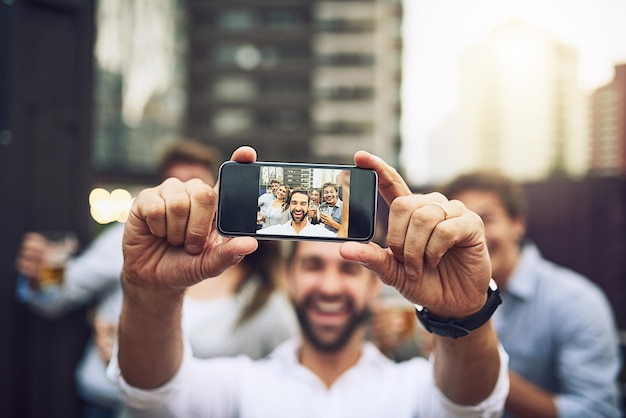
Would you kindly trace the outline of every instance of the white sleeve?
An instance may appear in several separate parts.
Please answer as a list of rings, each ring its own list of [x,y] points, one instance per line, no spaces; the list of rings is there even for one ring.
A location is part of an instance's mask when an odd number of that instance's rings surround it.
[[[42,315],[52,318],[59,317],[70,310],[83,306],[109,293],[119,289],[121,272],[123,264],[122,241],[124,228],[124,224],[115,224],[104,231],[77,257],[71,260],[67,265],[64,277],[63,285],[50,294],[43,294],[43,292],[30,292],[21,299]]]
[[[223,358],[203,359],[193,358],[189,343],[185,341],[184,356],[179,369],[170,380],[160,387],[150,390],[146,390],[134,387],[126,382],[121,372],[117,358],[117,345],[107,369],[107,376],[119,389],[125,404],[130,408],[133,417],[176,417],[185,418],[193,416],[213,417],[218,418],[236,417],[238,408],[240,380],[245,372],[254,362],[247,357],[243,356]]]
[[[491,394],[479,404],[473,406],[469,406],[457,404],[449,400],[438,388],[433,382],[436,393],[434,397],[439,398],[440,402],[436,403],[426,402],[425,405],[430,406],[436,405],[443,409],[436,411],[424,411],[421,416],[436,416],[460,418],[494,418],[501,417],[504,412],[505,402],[509,392],[509,371],[508,362],[509,356],[501,345],[499,345],[500,368],[497,382]]]

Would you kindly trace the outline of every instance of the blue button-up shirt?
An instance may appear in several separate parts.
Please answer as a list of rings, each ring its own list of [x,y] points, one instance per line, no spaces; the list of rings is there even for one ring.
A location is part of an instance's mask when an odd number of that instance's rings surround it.
[[[521,259],[502,292],[503,303],[492,317],[502,344],[510,356],[510,368],[531,382],[556,395],[556,403],[559,417],[620,417],[618,377],[621,363],[616,325],[608,300],[598,286],[581,275],[552,263],[542,258],[536,246],[528,244],[523,247]]]

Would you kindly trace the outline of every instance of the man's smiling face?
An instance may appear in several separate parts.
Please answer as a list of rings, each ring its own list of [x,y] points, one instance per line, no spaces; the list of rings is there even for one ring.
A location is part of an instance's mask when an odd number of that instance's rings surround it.
[[[309,200],[308,195],[298,192],[293,192],[290,201],[290,209],[292,221],[296,223],[306,222],[307,213],[308,213]]]
[[[317,349],[328,352],[333,352],[342,348],[353,336],[355,332],[367,319],[369,312],[368,306],[376,299],[381,284],[370,270],[355,262],[345,260],[339,254],[340,243],[314,242],[298,242],[289,270],[289,291],[296,310],[305,339]]]

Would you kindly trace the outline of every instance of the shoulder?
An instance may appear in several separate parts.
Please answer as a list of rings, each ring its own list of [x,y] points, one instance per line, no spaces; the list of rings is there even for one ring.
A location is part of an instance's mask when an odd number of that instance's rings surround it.
[[[614,319],[611,305],[606,295],[600,286],[589,278],[573,270],[545,259],[541,258],[536,265],[536,297],[545,304],[545,308],[555,324],[558,323],[560,327],[567,327],[569,323],[576,333],[584,328],[610,328],[614,324]]]

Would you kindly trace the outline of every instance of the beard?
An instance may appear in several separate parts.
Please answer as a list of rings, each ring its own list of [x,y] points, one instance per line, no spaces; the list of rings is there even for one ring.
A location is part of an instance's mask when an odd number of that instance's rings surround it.
[[[302,212],[302,214],[298,217],[296,217],[295,213],[295,209],[291,211],[291,216],[292,220],[298,223],[305,221],[307,217],[307,211]]]
[[[370,311],[366,308],[357,312],[352,312],[347,322],[334,340],[326,341],[321,338],[317,335],[313,326],[306,315],[306,307],[309,303],[311,296],[309,296],[299,305],[294,302],[294,306],[298,321],[304,338],[316,349],[321,352],[328,353],[335,353],[341,350],[348,342],[358,327],[367,322],[370,316]]]

